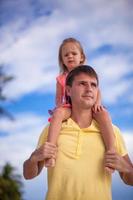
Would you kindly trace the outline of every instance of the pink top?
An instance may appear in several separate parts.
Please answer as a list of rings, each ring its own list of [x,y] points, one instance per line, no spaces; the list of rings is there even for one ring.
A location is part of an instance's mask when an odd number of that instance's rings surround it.
[[[64,72],[66,73],[61,74],[56,77],[56,81],[61,85],[62,91],[62,101],[63,107],[71,108],[71,105],[69,103],[68,104],[66,100],[65,89],[66,78],[68,74],[69,73]],[[52,109],[54,110],[50,110],[48,111],[51,116],[56,108]],[[51,122],[51,117],[47,120],[50,122]]]
[[[62,89],[62,103],[66,103],[65,89],[66,78],[68,74],[69,73],[64,72],[66,73],[61,74],[56,77],[57,82],[61,85]]]

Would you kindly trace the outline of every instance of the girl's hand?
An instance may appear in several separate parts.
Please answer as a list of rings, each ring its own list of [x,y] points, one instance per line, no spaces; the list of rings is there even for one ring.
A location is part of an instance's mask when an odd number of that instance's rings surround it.
[[[95,104],[92,109],[92,110],[94,113],[102,111],[105,109],[103,105],[101,104],[95,103]]]
[[[112,123],[111,117],[106,108],[102,105],[100,105],[95,107],[94,108],[95,104],[92,109],[92,113],[93,117],[99,124],[99,125],[103,125],[101,124],[105,125],[107,123]]]

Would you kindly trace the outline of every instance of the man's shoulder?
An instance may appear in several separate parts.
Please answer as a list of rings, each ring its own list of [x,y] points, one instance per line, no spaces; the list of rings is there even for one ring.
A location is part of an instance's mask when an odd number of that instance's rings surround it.
[[[114,133],[116,137],[118,137],[122,135],[120,128],[116,125],[114,124],[112,124]],[[92,122],[93,127],[95,130],[100,132],[99,124],[94,120]]]
[[[112,124],[114,132],[114,134],[118,134],[116,135],[121,134],[120,128],[116,125],[114,124]]]
[[[38,144],[37,145],[37,149],[39,147],[46,142],[48,134],[49,124],[47,124],[44,128],[39,137]]]
[[[115,125],[113,125],[113,128],[115,137],[116,141],[115,139],[116,143],[115,141],[116,148],[118,153],[123,156],[127,154],[127,151],[124,139],[122,132],[121,132],[119,127]]]
[[[46,127],[44,127],[42,132],[41,135],[48,134],[48,132],[50,124],[49,123],[44,126]]]

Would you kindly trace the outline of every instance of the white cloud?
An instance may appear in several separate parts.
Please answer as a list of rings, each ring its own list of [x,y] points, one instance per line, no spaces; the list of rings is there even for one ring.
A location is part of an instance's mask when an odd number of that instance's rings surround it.
[[[46,11],[43,7],[45,5],[46,10],[53,4],[50,15],[43,15],[35,17],[35,5],[30,3],[29,1],[24,1],[24,7],[21,12],[17,12],[14,19],[0,28],[2,36],[1,43],[0,58],[1,62],[8,65],[8,72],[16,76],[16,79],[5,89],[5,93],[10,97],[14,98],[18,98],[28,93],[37,91],[40,92],[55,92],[55,78],[59,70],[57,58],[59,43],[66,37],[73,36],[79,38],[83,42],[85,49],[91,51],[105,44],[109,44],[118,47],[122,45],[131,48],[132,46],[131,18],[132,16],[130,1],[114,1],[108,2],[104,0],[98,1],[74,1],[70,3],[58,0],[56,5],[53,1],[48,2],[38,1],[38,9]],[[124,81],[123,78],[126,74],[132,72],[131,63],[131,54],[120,54],[118,50],[118,53],[114,55],[97,58],[95,56],[93,63],[95,63],[96,68],[102,75],[104,87],[103,88],[103,93],[105,100],[110,103],[112,102],[116,102],[119,96],[124,94],[125,91],[128,90],[128,85],[132,83],[128,80]],[[13,4],[17,10],[18,6],[15,0]],[[29,20],[29,23],[25,23]]]
[[[55,88],[55,78],[57,75],[59,70],[56,57],[57,57],[57,39],[64,31],[65,27],[63,21],[58,22],[54,20],[59,17],[57,12],[52,19],[48,19],[48,22],[44,22],[46,17],[41,18],[34,23],[32,27],[23,34],[20,34],[19,38],[9,47],[5,49],[5,51],[2,50],[1,55],[1,62],[2,62],[8,65],[9,64],[8,70],[9,71],[17,77],[10,84],[5,91],[9,97],[16,97],[17,98],[22,95],[38,90],[42,90],[42,87],[44,92],[53,92]],[[67,28],[72,28],[74,24],[73,24],[72,20],[67,26]],[[61,30],[54,27],[56,23],[56,26],[61,28],[62,32]]]
[[[1,119],[0,130],[4,132],[8,132],[12,135],[17,134],[22,131],[22,130],[24,126],[24,131],[26,128],[27,132],[30,128],[31,131],[31,129],[35,129],[35,127],[42,124],[42,122],[46,122],[46,118],[44,117],[38,116],[32,113],[23,113],[15,115],[15,121],[10,121],[6,119]]]
[[[129,155],[133,163],[133,148],[132,144],[133,138],[133,131],[131,130],[132,131],[124,132],[123,137],[125,141],[126,147],[129,153]]]
[[[130,87],[132,84],[132,80],[130,79],[126,79],[125,76],[131,73],[133,67],[128,64],[128,60],[127,58],[122,56],[123,55],[106,55],[96,59],[94,58],[92,62],[92,66],[94,66],[98,74],[100,79],[100,83],[101,91],[103,96],[103,100],[107,103],[116,103],[119,97],[123,96],[128,90],[130,93]]]
[[[8,161],[18,168],[21,172],[22,170],[22,165],[24,161],[28,158],[31,153],[36,147],[39,135],[47,122],[47,118],[43,117],[37,116],[31,113],[23,113],[22,115],[18,115],[16,121],[12,122],[6,120],[2,120],[1,123],[1,132],[6,132],[10,134],[7,136],[0,137],[0,145],[1,149],[0,153],[1,161],[1,165],[2,165]]]

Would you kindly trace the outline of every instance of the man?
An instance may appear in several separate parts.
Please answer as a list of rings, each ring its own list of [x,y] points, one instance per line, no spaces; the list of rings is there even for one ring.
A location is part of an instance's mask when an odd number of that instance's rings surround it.
[[[72,113],[70,118],[62,124],[62,127],[58,141],[58,153],[56,146],[49,143],[45,143],[48,130],[47,126],[39,138],[38,149],[34,151],[30,157],[24,164],[24,176],[26,179],[30,179],[38,175],[41,171],[45,163],[45,159],[53,157],[56,158],[56,164],[54,168],[48,168],[48,190],[46,200],[111,200],[111,175],[105,171],[104,166],[110,167],[118,171],[122,179],[126,184],[133,185],[133,167],[125,148],[123,140],[118,128],[114,126],[114,131],[116,139],[116,146],[117,152],[112,153],[108,152],[105,155],[105,147],[97,123],[93,120],[92,113],[92,108],[96,101],[98,89],[98,78],[96,72],[89,66],[84,65],[76,68],[69,73],[66,82],[66,87],[67,95],[70,97],[72,106]],[[105,156],[105,163],[103,161]]]

